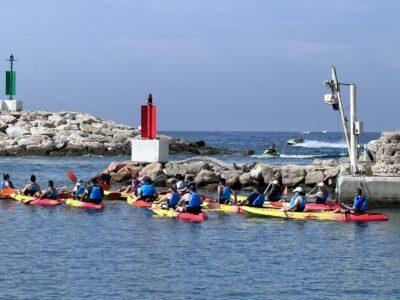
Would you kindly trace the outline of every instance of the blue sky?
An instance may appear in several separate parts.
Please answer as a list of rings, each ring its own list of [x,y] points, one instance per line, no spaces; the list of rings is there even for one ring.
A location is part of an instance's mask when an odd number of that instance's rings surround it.
[[[5,60],[12,51],[19,60],[17,64],[17,97],[23,100],[26,109],[83,111],[130,125],[139,125],[139,106],[145,102],[148,93],[152,92],[159,111],[159,130],[258,130],[263,131],[340,130],[339,115],[323,104],[324,80],[330,78],[330,65],[335,64],[338,70],[339,80],[356,83],[358,88],[359,118],[370,132],[399,128],[398,113],[400,107],[397,88],[400,81],[400,22],[398,18],[399,1],[375,1],[337,0],[281,1],[175,0],[144,1],[114,0],[35,1],[1,0],[0,5],[0,56],[5,59],[1,62],[0,93],[4,96],[4,72],[8,65]]]

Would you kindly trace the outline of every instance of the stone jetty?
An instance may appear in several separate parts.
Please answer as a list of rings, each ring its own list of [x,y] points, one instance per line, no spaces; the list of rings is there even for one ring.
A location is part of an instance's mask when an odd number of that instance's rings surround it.
[[[138,129],[93,116],[89,114],[72,112],[21,111],[23,112],[3,112],[0,116],[0,156],[68,156],[101,155],[114,156],[131,154],[131,138],[139,137],[140,133]],[[203,141],[196,141],[192,142],[166,136],[161,136],[170,140],[170,154],[185,153],[201,155],[229,154],[229,150],[207,147]]]
[[[340,168],[337,162],[333,160],[323,161],[318,160],[312,165],[276,165],[260,163],[255,162],[246,164],[229,164],[210,157],[195,157],[186,160],[171,162],[165,164],[159,163],[135,163],[130,161],[120,162],[113,162],[105,169],[100,173],[109,174],[113,183],[129,183],[133,169],[141,176],[146,175],[152,177],[156,186],[165,186],[178,174],[188,177],[193,176],[194,180],[200,187],[209,188],[214,188],[218,182],[219,178],[225,178],[230,186],[235,189],[249,189],[256,185],[266,185],[275,179],[281,180],[284,186],[293,187],[300,185],[305,186],[314,187],[316,183],[323,181],[333,188],[335,185],[335,179],[339,172]]]

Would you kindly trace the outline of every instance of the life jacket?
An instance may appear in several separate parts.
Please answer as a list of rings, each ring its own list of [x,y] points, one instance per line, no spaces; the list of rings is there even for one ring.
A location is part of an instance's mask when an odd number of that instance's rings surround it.
[[[79,187],[75,193],[75,195],[83,195],[83,194],[87,188],[86,186],[83,185],[79,186]]]
[[[179,200],[179,194],[177,192],[173,192],[171,197],[172,198],[168,199],[168,205],[171,206],[176,206],[178,204]]]
[[[28,188],[28,193],[33,194],[37,192],[37,190],[38,192],[40,188],[38,184],[36,183],[31,183],[30,186],[29,190]]]
[[[50,189],[52,188],[47,189],[50,191],[50,195],[49,193],[47,197],[50,199],[56,199],[58,196],[58,191],[54,188]]]
[[[201,207],[201,199],[199,194],[197,193],[191,193],[191,197],[189,201],[189,207],[193,208],[197,207]]]
[[[329,193],[326,191],[324,191],[322,197],[317,197],[317,200],[320,200],[322,202],[326,202],[329,196]]]
[[[356,196],[354,200],[354,207],[356,212],[363,213],[365,212],[368,202],[368,199],[364,196]]]
[[[93,200],[102,200],[103,194],[101,188],[97,186],[93,186],[92,188],[91,186],[91,192],[89,196],[90,199]]]
[[[231,196],[231,190],[229,188],[225,187],[224,187],[221,194],[221,199],[224,200],[230,200]]]
[[[140,197],[141,196],[153,196],[155,195],[155,191],[154,186],[150,184],[145,184],[147,185],[142,185],[139,190]]]
[[[297,206],[296,209],[304,209],[307,202],[307,198],[305,196],[301,195],[296,195],[294,196],[293,196],[290,202],[290,206],[292,207],[294,205],[295,201],[298,197],[301,197],[301,200]]]
[[[263,194],[259,194],[257,198],[253,201],[252,206],[258,207],[262,207],[264,203],[265,199],[265,195]]]

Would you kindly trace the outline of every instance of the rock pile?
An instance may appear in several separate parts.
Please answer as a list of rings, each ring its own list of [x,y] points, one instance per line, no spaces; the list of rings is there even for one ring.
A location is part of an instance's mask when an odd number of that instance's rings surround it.
[[[292,187],[299,185],[312,186],[324,180],[333,184],[335,179],[339,172],[339,166],[333,166],[325,165],[321,166],[305,165],[275,165],[259,163],[253,163],[238,165],[235,164],[229,165],[223,162],[219,163],[214,159],[199,157],[199,161],[194,163],[178,162],[171,162],[164,164],[158,163],[142,164],[129,161],[123,162],[113,162],[104,170],[101,173],[109,174],[113,183],[128,183],[131,178],[132,170],[137,171],[140,176],[146,175],[151,177],[157,186],[164,186],[169,182],[178,174],[188,177],[193,176],[195,182],[201,187],[213,187],[221,177],[226,179],[228,184],[234,189],[249,188],[259,184],[266,185],[274,179],[280,178],[285,186]]]
[[[372,167],[372,171],[374,175],[385,176],[400,176],[400,131],[395,131],[393,132],[383,132],[380,138],[376,143],[377,150],[376,157],[376,163]]]
[[[67,112],[24,111],[20,112],[9,112],[0,114],[0,156],[67,156],[100,155],[114,156],[119,155],[129,155],[131,151],[131,138],[140,136],[138,129],[108,121],[85,113]],[[189,142],[177,138],[165,137],[170,140],[171,154],[184,152],[196,154],[216,154],[227,153],[227,150],[206,147],[203,141]]]

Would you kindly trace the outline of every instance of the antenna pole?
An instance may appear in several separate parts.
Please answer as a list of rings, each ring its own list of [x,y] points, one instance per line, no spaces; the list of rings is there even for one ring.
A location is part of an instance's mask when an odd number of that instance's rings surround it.
[[[349,155],[350,159],[352,173],[355,174],[358,172],[357,165],[357,139],[355,127],[355,124],[357,120],[356,113],[356,85],[351,83],[350,88],[350,145],[351,145],[350,149],[351,151]]]

